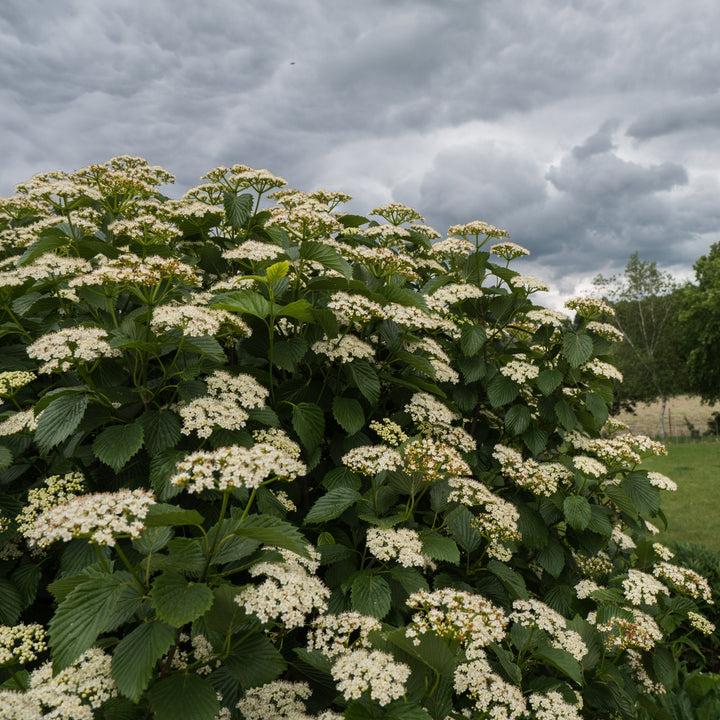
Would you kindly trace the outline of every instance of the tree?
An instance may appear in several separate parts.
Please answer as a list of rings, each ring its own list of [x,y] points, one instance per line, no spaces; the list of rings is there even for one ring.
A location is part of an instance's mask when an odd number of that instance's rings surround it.
[[[689,380],[691,389],[699,394],[705,402],[713,404],[720,398],[720,243],[714,243],[707,254],[699,258],[694,265],[697,284],[688,286],[685,292],[681,317],[691,349],[688,355],[687,363]]]
[[[631,402],[660,400],[659,425],[660,438],[665,438],[665,414],[667,398],[687,390],[686,355],[687,345],[679,318],[683,290],[670,274],[659,271],[656,262],[642,261],[636,251],[631,256],[621,278],[599,276],[593,281],[616,312],[609,320],[623,334],[623,341],[615,346],[614,357],[616,365],[623,375],[623,382],[618,391],[618,399]]]

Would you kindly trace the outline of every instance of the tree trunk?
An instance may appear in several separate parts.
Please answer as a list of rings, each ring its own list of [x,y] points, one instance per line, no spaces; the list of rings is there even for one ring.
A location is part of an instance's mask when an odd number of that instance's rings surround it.
[[[659,421],[659,437],[664,440],[665,436],[664,418],[665,414],[667,399],[664,395],[660,395],[660,399],[661,403]]]

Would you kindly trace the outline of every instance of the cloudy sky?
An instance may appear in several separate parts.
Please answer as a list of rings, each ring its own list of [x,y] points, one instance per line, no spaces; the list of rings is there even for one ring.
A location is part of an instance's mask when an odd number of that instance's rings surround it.
[[[258,0],[4,0],[0,4],[0,195],[12,194],[14,185],[37,172],[54,169],[71,170],[127,152],[175,172],[177,196],[214,166],[240,163],[269,169],[304,191],[323,187],[353,194],[352,212],[362,212],[393,200],[416,207],[442,233],[451,224],[479,219],[507,229],[512,239],[533,251],[522,269],[552,284],[549,305],[585,286],[595,274],[621,271],[632,251],[683,277],[692,277],[691,264],[720,237],[720,5],[714,0]]]

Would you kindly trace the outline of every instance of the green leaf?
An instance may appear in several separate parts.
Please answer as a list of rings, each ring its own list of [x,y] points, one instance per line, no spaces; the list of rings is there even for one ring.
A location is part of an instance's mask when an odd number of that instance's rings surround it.
[[[556,369],[545,369],[540,372],[536,380],[537,388],[546,396],[550,395],[560,384],[563,380],[563,376],[562,372]]]
[[[292,420],[293,428],[297,434],[305,448],[311,451],[320,445],[324,438],[325,428],[324,414],[321,408],[315,404],[302,402],[293,407]]]
[[[274,309],[276,317],[284,316],[294,318],[306,322],[313,322],[313,316],[312,307],[305,299],[300,299],[283,306],[276,306]]]
[[[289,372],[294,372],[298,363],[304,356],[308,348],[307,341],[301,337],[293,337],[281,340],[274,341],[272,359],[273,365]]]
[[[177,537],[169,541],[167,554],[155,553],[150,559],[150,570],[170,570],[187,573],[201,573],[207,561],[207,557],[203,537],[192,538],[182,537]],[[222,545],[222,549],[226,548],[227,542]]]
[[[529,427],[532,418],[530,410],[526,405],[517,404],[510,407],[505,414],[505,427],[510,434],[515,435],[519,435],[525,432]]]
[[[363,571],[354,580],[351,587],[351,598],[353,609],[362,614],[376,617],[382,619],[391,609],[391,592],[390,587],[385,579],[371,571]]]
[[[63,395],[52,401],[42,412],[37,420],[37,428],[35,432],[35,440],[41,452],[46,453],[54,446],[66,439],[75,431],[84,416],[88,403],[88,395],[83,392]]]
[[[603,398],[597,393],[590,392],[584,395],[585,406],[592,415],[598,427],[602,427],[608,419],[609,413],[608,407]]]
[[[159,619],[175,627],[179,627],[200,617],[211,607],[213,600],[213,593],[207,584],[188,581],[184,576],[177,572],[167,571],[156,577],[149,593]]]
[[[357,400],[340,396],[336,396],[333,401],[333,416],[340,426],[350,435],[357,433],[365,425],[365,418],[361,404]]]
[[[466,323],[461,324],[461,336],[460,343],[463,354],[469,358],[479,353],[482,349],[486,340],[486,334],[484,326],[478,324]]]
[[[258,293],[250,290],[239,290],[231,292],[219,294],[210,303],[212,307],[218,308],[234,312],[251,314],[259,318],[263,319],[271,313],[272,305],[268,300]]]
[[[60,604],[49,624],[50,644],[53,651],[53,670],[57,672],[69,666],[93,644],[104,627],[108,618],[115,610],[124,582],[121,578],[111,575],[105,575],[85,580],[74,587]]]
[[[223,195],[223,203],[225,211],[226,220],[234,230],[239,230],[248,222],[253,205],[253,196],[248,193],[237,195],[233,192],[227,190]]]
[[[139,536],[132,540],[133,548],[144,555],[149,555],[155,553],[164,548],[173,536],[173,530],[169,527],[146,527]]]
[[[571,495],[566,497],[563,503],[563,510],[564,516],[569,525],[576,530],[581,531],[586,529],[591,521],[592,515],[591,507],[587,499],[583,496],[575,496]]]
[[[453,537],[466,552],[471,553],[481,545],[481,538],[472,523],[474,517],[466,508],[462,508],[459,512],[453,513],[448,523],[448,527]]]
[[[16,624],[23,609],[23,604],[21,595],[15,584],[4,578],[0,578],[0,624],[11,626]]]
[[[194,673],[177,673],[161,680],[150,688],[149,695],[154,720],[213,720],[219,709],[219,704],[216,692],[212,685],[200,676]]]
[[[323,522],[337,517],[359,500],[362,496],[357,491],[349,488],[339,487],[329,491],[323,496],[316,501],[305,518],[304,523],[310,524]]]
[[[157,503],[150,506],[143,523],[148,527],[191,525],[202,525],[204,518],[197,510],[185,510],[175,505],[162,503]]]
[[[116,471],[121,470],[126,464],[142,447],[144,435],[143,426],[136,422],[125,425],[117,425],[106,428],[98,435],[93,444],[93,451],[96,457]]]
[[[389,704],[385,709],[385,715],[382,717],[386,720],[433,720],[432,717],[426,710],[416,703],[398,700]]]
[[[496,560],[490,560],[487,565],[488,570],[500,580],[500,581],[511,594],[514,599],[527,599],[528,595],[523,576],[503,563]]]
[[[578,423],[576,416],[571,406],[563,399],[558,401],[554,405],[554,410],[558,419],[564,428],[568,430],[574,429]]]
[[[550,537],[547,546],[538,554],[537,559],[539,565],[545,569],[553,577],[557,578],[565,565],[565,553],[562,545],[554,538]]]
[[[168,410],[148,410],[136,420],[142,426],[144,433],[144,443],[150,454],[155,455],[167,449],[172,448],[178,443],[181,437],[181,421],[175,413]]]
[[[267,279],[270,283],[276,283],[283,279],[288,274],[290,266],[289,262],[285,261],[280,261],[269,266],[265,271]]]
[[[235,679],[245,687],[255,687],[263,685],[276,679],[286,670],[287,665],[283,656],[262,633],[259,632],[251,635],[240,643],[225,660],[224,664]]]
[[[546,447],[549,437],[546,431],[536,427],[530,427],[523,433],[522,437],[523,441],[530,451],[535,455],[539,455]]]
[[[420,590],[428,590],[428,583],[420,572],[414,568],[407,568],[400,565],[391,568],[390,574],[392,578],[402,586],[406,593],[411,594]]]
[[[205,356],[219,363],[224,363],[226,359],[225,353],[222,347],[215,337],[208,335],[194,337],[186,337],[183,344],[183,350],[197,353],[198,355]]]
[[[567,332],[563,338],[563,353],[572,367],[576,368],[589,360],[593,351],[593,345],[591,337],[589,335],[573,332]]]
[[[457,652],[452,642],[431,632],[424,633],[419,636],[419,644],[415,645],[413,641],[406,636],[404,628],[398,628],[388,634],[387,638],[389,642],[441,675],[453,675],[457,664]]]
[[[300,246],[300,257],[304,259],[318,262],[326,267],[341,273],[346,278],[352,277],[352,266],[334,249],[325,244],[316,241],[306,240]]]
[[[487,387],[487,395],[493,408],[508,404],[513,401],[520,391],[520,386],[510,378],[500,373],[498,373],[490,382]]]
[[[460,559],[460,553],[457,544],[452,538],[433,532],[421,536],[423,553],[436,560],[449,562],[458,566]]]
[[[537,650],[534,655],[556,668],[578,684],[582,684],[581,670],[579,662],[567,651],[550,647],[544,647]]]
[[[293,524],[273,516],[261,515],[249,515],[243,519],[241,526],[235,530],[235,535],[252,539],[264,544],[285,548],[304,557],[308,557],[307,547],[308,541]]]
[[[515,663],[513,654],[496,643],[492,643],[488,646],[493,652],[510,679],[514,684],[520,686],[522,683],[522,675],[519,666]]]
[[[355,360],[349,364],[349,370],[351,374],[355,385],[366,399],[374,406],[379,400],[381,388],[379,379],[377,373],[367,361],[361,360]]]
[[[660,493],[658,487],[653,487],[645,472],[634,472],[624,479],[621,484],[622,489],[634,504],[638,512],[653,515],[660,509]]]
[[[10,467],[13,461],[13,456],[11,452],[8,448],[4,446],[0,446],[0,469],[4,469]]]
[[[134,702],[137,702],[147,686],[157,661],[167,653],[175,638],[175,628],[162,622],[152,621],[141,624],[121,640],[113,652],[112,663],[112,675],[116,685],[120,692]]]

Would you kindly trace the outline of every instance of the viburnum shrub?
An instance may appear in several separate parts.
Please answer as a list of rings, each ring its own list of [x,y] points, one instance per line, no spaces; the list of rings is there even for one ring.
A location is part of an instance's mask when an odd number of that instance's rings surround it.
[[[709,585],[700,575],[674,563],[670,551],[654,539],[665,477],[639,469],[642,458],[665,450],[650,439],[622,434],[607,418],[617,372],[607,359],[617,331],[597,320],[611,310],[599,300],[571,300],[572,318],[533,304],[542,282],[511,269],[512,261],[528,252],[482,221],[453,226],[444,240],[412,209],[393,202],[362,217],[340,211],[347,194],[288,190],[280,177],[240,165],[213,169],[178,201],[161,194],[173,176],[139,158],[121,157],[74,172],[39,174],[0,201],[0,392],[3,402],[0,424],[0,715],[9,718],[303,719],[588,718],[659,717],[657,695],[676,690],[683,652],[708,632]]]

